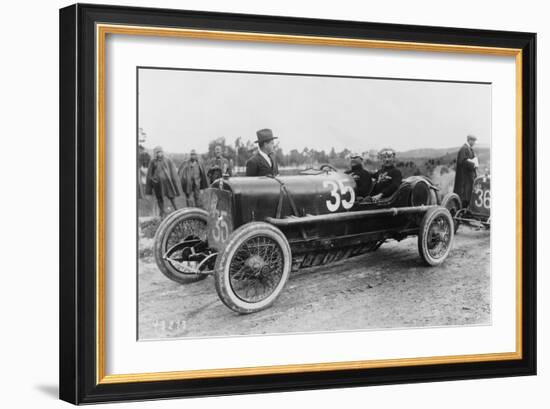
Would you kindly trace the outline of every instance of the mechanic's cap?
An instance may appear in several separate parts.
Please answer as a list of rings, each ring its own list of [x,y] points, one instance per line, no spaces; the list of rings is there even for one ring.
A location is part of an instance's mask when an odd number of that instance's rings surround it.
[[[476,136],[472,134],[468,134],[467,137],[467,139],[477,140],[477,137]]]
[[[155,155],[159,152],[163,152],[163,148],[160,146],[156,146],[153,150],[154,155]]]
[[[191,149],[190,154],[192,155],[193,154],[197,154],[197,153],[195,149]]]
[[[384,148],[379,151],[378,156],[379,158],[383,159],[396,156],[396,153],[394,149],[390,148]]]

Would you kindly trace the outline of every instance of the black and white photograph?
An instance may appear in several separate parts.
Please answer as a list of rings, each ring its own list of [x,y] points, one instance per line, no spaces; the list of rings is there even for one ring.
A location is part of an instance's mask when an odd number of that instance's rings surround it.
[[[491,189],[491,83],[421,79],[330,76],[287,73],[220,71],[162,67],[137,67],[137,226],[138,340],[438,327],[491,325]]]

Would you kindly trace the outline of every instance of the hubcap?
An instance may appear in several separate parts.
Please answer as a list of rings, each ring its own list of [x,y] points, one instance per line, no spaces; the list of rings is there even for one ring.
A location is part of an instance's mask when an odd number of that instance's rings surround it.
[[[269,297],[275,290],[279,284],[283,276],[284,264],[283,253],[277,241],[270,237],[261,236],[257,236],[244,241],[237,249],[229,265],[229,278],[231,287],[235,295],[243,301],[253,303],[262,301]]]

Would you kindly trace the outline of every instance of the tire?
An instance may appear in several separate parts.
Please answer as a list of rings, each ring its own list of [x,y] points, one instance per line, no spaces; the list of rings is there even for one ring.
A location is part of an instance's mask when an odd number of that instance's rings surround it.
[[[253,313],[265,309],[272,305],[283,289],[288,279],[291,268],[292,257],[290,246],[285,236],[279,229],[265,222],[251,222],[240,227],[229,236],[224,249],[217,257],[215,268],[215,284],[218,295],[224,304],[233,311],[243,314]],[[265,262],[268,254],[270,258],[269,265]],[[258,290],[265,290],[258,298]],[[267,253],[266,246],[270,246],[271,252]],[[254,294],[250,297],[249,292],[254,288]]]
[[[454,232],[456,235],[460,222],[455,218],[458,212],[461,210],[462,206],[460,198],[456,193],[449,193],[442,199],[441,206],[446,208],[450,213],[453,219],[454,225]]]
[[[443,207],[436,207],[428,210],[424,216],[420,225],[418,240],[418,247],[419,253],[424,263],[430,266],[437,266],[444,262],[450,251],[454,238],[453,219],[449,211]]]
[[[205,240],[207,236],[207,220],[208,214],[205,210],[197,208],[185,208],[173,212],[161,222],[154,238],[154,255],[156,263],[161,272],[168,278],[181,284],[187,284],[199,281],[207,277],[205,274],[196,274],[184,272],[180,270],[168,260],[164,259],[164,255],[168,249],[187,237],[192,236]]]

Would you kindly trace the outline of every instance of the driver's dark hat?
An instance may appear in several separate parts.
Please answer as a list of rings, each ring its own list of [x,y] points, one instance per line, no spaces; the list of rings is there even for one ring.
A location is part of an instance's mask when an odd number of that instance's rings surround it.
[[[351,155],[350,158],[350,162],[352,166],[357,165],[362,165],[363,161],[363,160],[362,156],[358,155]]]
[[[258,144],[268,142],[274,139],[277,139],[277,137],[273,136],[273,133],[271,129],[261,129],[256,132],[257,136],[257,141],[254,142]]]

